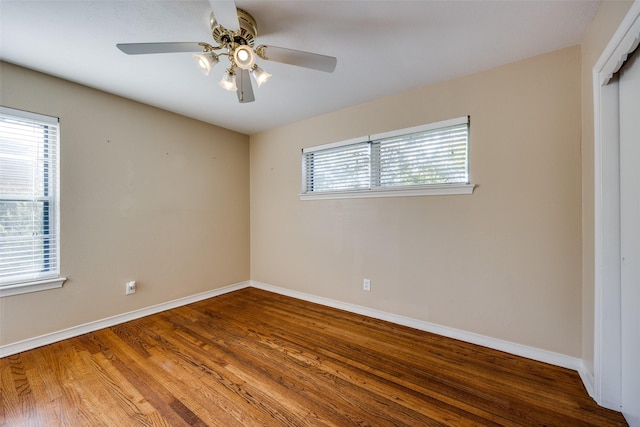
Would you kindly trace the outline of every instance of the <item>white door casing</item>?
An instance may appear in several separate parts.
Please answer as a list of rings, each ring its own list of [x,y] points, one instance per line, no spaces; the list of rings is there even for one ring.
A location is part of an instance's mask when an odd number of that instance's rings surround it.
[[[594,143],[595,201],[595,273],[594,382],[593,396],[600,405],[617,410],[621,410],[622,402],[622,378],[624,374],[622,365],[621,286],[621,249],[620,153],[620,138],[619,83],[617,79],[611,80],[640,42],[640,0],[636,0],[593,69],[595,139]]]
[[[620,222],[621,254],[621,410],[631,427],[640,427],[640,52],[636,51],[626,62],[619,73],[620,158],[620,204],[621,218]]]

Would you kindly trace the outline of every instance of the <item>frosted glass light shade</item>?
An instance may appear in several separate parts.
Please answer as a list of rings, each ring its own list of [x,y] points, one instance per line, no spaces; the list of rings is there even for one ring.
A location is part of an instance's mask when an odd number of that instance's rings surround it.
[[[230,69],[225,72],[225,73],[219,83],[220,87],[228,91],[237,91],[236,78],[234,71]]]
[[[202,54],[194,54],[193,56],[195,61],[202,72],[207,77],[210,71],[218,62],[218,56],[211,52],[207,52]]]
[[[236,48],[233,55],[234,61],[239,68],[247,70],[251,69],[255,63],[255,54],[249,45],[243,45]]]
[[[259,87],[260,87],[269,80],[269,79],[272,75],[262,69],[256,64],[257,65],[254,65],[250,71],[251,74],[254,78]]]

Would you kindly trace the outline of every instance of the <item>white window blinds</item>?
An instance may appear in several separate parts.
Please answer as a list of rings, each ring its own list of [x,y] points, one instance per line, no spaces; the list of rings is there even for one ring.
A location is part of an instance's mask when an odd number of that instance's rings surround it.
[[[0,286],[10,284],[29,282],[58,277],[59,273],[58,203],[58,169],[59,127],[57,118],[0,107]]]
[[[303,194],[329,192],[379,190],[389,190],[422,186],[469,183],[469,117],[460,118],[361,138],[355,142],[335,143],[322,146],[308,148],[303,150]]]
[[[370,185],[370,146],[368,142],[364,142],[318,151],[306,156],[304,162],[306,187],[317,192],[368,189]]]
[[[384,187],[454,183],[468,183],[468,177],[468,127],[467,123],[438,129],[423,131],[405,135],[401,135],[372,141],[372,149],[380,154],[373,157],[374,176],[379,177],[379,181],[374,186]]]

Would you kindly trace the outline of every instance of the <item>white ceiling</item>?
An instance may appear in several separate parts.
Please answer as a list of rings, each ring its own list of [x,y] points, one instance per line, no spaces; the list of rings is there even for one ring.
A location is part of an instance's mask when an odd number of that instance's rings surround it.
[[[586,0],[500,1],[304,0],[290,1],[237,0],[236,4],[254,16],[258,25],[257,43],[309,51],[337,57],[338,65],[332,74],[261,60],[257,62],[274,76],[260,89],[254,83],[255,103],[239,104],[235,93],[222,90],[217,84],[227,64],[224,57],[207,78],[198,71],[189,53],[127,56],[115,47],[116,43],[131,42],[202,41],[213,44],[208,23],[210,10],[209,1],[143,0],[115,1],[0,0],[0,59],[247,134],[251,134],[317,115],[345,108],[375,99],[477,72],[528,57],[581,43],[585,30],[595,13],[599,2]]]

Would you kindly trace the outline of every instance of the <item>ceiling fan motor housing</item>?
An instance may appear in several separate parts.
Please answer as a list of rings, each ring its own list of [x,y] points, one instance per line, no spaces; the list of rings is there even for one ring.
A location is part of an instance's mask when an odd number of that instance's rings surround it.
[[[240,30],[239,32],[230,31],[218,24],[213,11],[211,14],[211,26],[213,39],[222,46],[232,42],[241,45],[247,45],[253,47],[255,43],[255,39],[257,35],[257,25],[255,19],[247,12],[238,8],[237,11]]]

